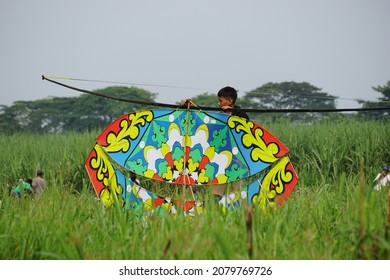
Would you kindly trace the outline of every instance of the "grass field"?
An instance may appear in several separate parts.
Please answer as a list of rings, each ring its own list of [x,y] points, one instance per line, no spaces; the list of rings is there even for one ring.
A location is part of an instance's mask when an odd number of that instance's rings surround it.
[[[341,120],[312,125],[274,123],[264,126],[282,141],[290,150],[290,157],[300,179],[295,191],[283,206],[268,214],[248,207],[237,208],[225,215],[211,203],[202,215],[191,217],[165,215],[161,217],[153,214],[137,217],[117,205],[106,210],[91,191],[88,177],[84,168],[84,161],[92,148],[98,131],[86,133],[70,133],[59,135],[17,135],[0,137],[0,201],[0,260],[37,259],[180,259],[184,260],[201,259],[216,259],[321,260],[390,259],[390,220],[388,190],[377,192],[373,190],[372,180],[380,170],[381,165],[390,161],[389,141],[390,137],[390,125],[378,122],[361,122],[350,120]],[[45,173],[47,188],[43,196],[17,200],[9,197],[9,189],[17,183],[19,178],[33,178],[36,168],[41,168]]]

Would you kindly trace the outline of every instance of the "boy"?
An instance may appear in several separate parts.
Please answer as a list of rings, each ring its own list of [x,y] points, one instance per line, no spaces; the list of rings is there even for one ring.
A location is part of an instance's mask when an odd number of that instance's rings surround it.
[[[217,93],[218,99],[218,106],[222,109],[227,113],[244,118],[249,120],[249,116],[245,112],[241,110],[240,106],[236,105],[235,104],[237,97],[237,91],[233,88],[229,86],[228,86],[219,90],[218,95]]]

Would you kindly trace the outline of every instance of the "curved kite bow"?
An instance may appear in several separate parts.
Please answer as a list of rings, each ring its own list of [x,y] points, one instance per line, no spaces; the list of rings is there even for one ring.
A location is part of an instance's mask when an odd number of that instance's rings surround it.
[[[288,157],[288,149],[273,135],[260,125],[239,117],[215,112],[186,109],[160,109],[140,111],[124,115],[113,122],[98,136],[93,149],[87,159],[85,165],[95,191],[106,205],[110,205],[114,200],[120,201],[128,207],[149,209],[164,208],[175,213],[177,206],[189,212],[203,205],[195,199],[185,201],[158,194],[143,186],[143,180],[167,183],[164,188],[187,186],[197,188],[212,188],[216,186],[241,186],[234,192],[226,192],[217,199],[225,205],[238,205],[243,198],[249,203],[264,207],[282,204],[290,195],[297,183],[298,178]]]

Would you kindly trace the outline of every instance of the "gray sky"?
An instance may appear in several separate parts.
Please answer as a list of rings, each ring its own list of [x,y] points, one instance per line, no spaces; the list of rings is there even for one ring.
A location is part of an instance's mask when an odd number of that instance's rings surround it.
[[[383,85],[390,79],[390,0],[384,0],[163,0],[63,0],[0,0],[0,104],[9,105],[18,100],[34,100],[54,96],[59,97],[78,96],[78,93],[41,80],[41,75],[158,85],[167,85],[173,87],[137,86],[158,94],[158,102],[171,103],[206,92],[215,93],[223,86],[230,85],[239,90],[239,96],[268,82],[281,82],[286,81],[307,82],[332,95],[340,97],[338,108],[357,107],[353,99],[375,100],[382,95],[372,90],[372,86]],[[116,85],[101,83],[62,81],[77,87],[92,90]]]

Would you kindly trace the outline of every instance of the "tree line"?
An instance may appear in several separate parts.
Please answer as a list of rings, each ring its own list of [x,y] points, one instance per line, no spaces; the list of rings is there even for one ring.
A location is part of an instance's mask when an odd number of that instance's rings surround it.
[[[22,132],[31,133],[62,133],[68,131],[79,131],[103,130],[107,125],[122,115],[143,109],[157,108],[156,106],[122,102],[88,94],[82,94],[77,97],[55,97],[32,101],[17,101],[10,106],[0,105],[0,134],[10,134]],[[283,82],[279,83],[267,83],[255,89],[245,93],[235,102],[243,108],[251,109],[336,109],[337,98],[306,82]],[[378,119],[389,118],[390,110],[380,111],[370,111],[353,114],[332,113],[326,114],[317,112],[301,113],[249,113],[251,119],[259,123],[282,120],[294,122],[308,122],[320,121],[327,118],[342,117],[359,117],[364,118],[368,117]],[[150,103],[156,102],[157,94],[135,87],[112,86],[94,91],[107,96],[143,101]],[[390,107],[390,80],[385,85],[373,87],[373,90],[383,95],[376,101],[357,100],[362,108],[385,107]],[[198,106],[206,106],[217,107],[218,100],[216,94],[206,92],[192,98],[192,102]]]

